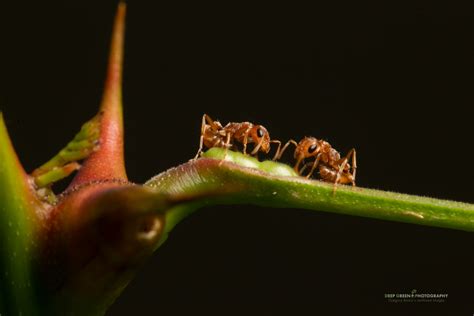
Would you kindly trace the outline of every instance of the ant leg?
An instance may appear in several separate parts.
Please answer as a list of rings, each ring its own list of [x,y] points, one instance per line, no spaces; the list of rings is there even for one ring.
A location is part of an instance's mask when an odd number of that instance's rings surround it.
[[[308,179],[310,178],[313,173],[315,169],[318,165],[321,157],[321,154],[319,153],[316,158],[314,162],[310,171],[306,177]]]
[[[275,161],[280,151],[281,147],[281,141],[277,140],[271,140],[270,143],[277,143],[278,145],[277,150],[273,158],[271,159],[274,161]]]
[[[226,158],[228,150],[230,146],[230,141],[231,135],[232,134],[228,133],[226,135],[225,151],[224,159]]]
[[[357,167],[356,156],[356,150],[353,148],[351,151],[353,152],[352,157],[351,165],[352,171],[352,182],[351,180],[352,186],[355,186],[356,172]]]
[[[203,146],[203,142],[204,136],[206,129],[206,121],[211,118],[206,114],[204,114],[202,118],[201,130],[200,143],[198,151],[193,160],[195,160],[199,157],[202,152]]]
[[[218,131],[220,128],[220,123],[213,120],[209,115],[205,114],[203,116],[203,125],[205,121],[214,131]]]
[[[299,157],[294,167],[294,169],[297,173],[301,175],[302,171],[299,170],[299,166],[303,160],[303,159],[302,155],[301,157]]]
[[[243,154],[246,155],[247,153],[247,149],[248,137],[248,133],[246,133],[243,139]]]
[[[223,159],[220,161],[219,166],[221,165],[226,158],[227,156],[228,151],[230,144],[230,138],[231,134],[229,133],[226,134],[226,139],[224,155]]]
[[[247,155],[247,149],[248,139],[248,135],[250,131],[250,128],[246,128],[248,129],[244,132],[243,145],[243,151],[244,155]]]
[[[309,162],[305,164],[304,165],[300,170],[300,173],[303,174],[307,167],[308,167],[314,163],[311,162]]]
[[[259,150],[261,147],[263,143],[263,139],[264,140],[262,137],[261,139],[257,145],[253,150],[251,153],[252,156],[258,154]]]
[[[348,163],[349,159],[351,159],[352,157],[352,161],[351,168],[354,168],[355,149],[354,148],[349,151],[349,153],[342,159],[342,163],[340,163],[338,172],[336,180],[339,181],[342,174],[345,168]],[[356,169],[356,164],[355,167]],[[354,169],[353,170],[354,172]]]
[[[296,146],[296,147],[298,146],[297,142],[292,139],[288,141],[287,142],[283,147],[279,153],[277,157],[276,155],[273,160],[279,160],[281,158],[283,154],[290,144],[292,144]]]
[[[339,183],[341,175],[347,164],[349,159],[352,155],[352,159],[354,159],[353,156],[355,154],[355,150],[354,148],[349,151],[349,152],[344,159],[343,157],[342,163],[339,165],[339,169],[335,180],[334,185],[333,193],[335,193],[337,184]],[[354,185],[355,185],[354,181],[353,184]]]

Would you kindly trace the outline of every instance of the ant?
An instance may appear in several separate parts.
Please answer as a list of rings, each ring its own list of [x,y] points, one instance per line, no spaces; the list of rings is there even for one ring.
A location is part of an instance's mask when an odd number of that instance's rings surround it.
[[[353,147],[344,158],[341,158],[340,153],[333,148],[329,143],[323,140],[319,140],[313,137],[305,137],[298,143],[293,140],[289,140],[278,154],[273,160],[280,159],[283,153],[287,148],[291,144],[295,145],[294,158],[297,160],[294,168],[301,176],[308,165],[312,165],[310,171],[306,176],[306,178],[310,178],[316,168],[319,167],[319,173],[323,181],[335,183],[335,187],[338,183],[342,184],[346,184],[350,183],[355,186],[356,171],[357,167],[356,160],[356,151]],[[310,157],[315,157],[315,160],[304,165],[300,171],[299,167],[303,160]],[[351,158],[351,164],[348,163]]]
[[[239,123],[231,122],[224,126],[218,121],[214,121],[209,115],[204,114],[202,118],[200,142],[200,146],[194,159],[197,159],[200,155],[204,146],[208,148],[216,147],[225,148],[227,154],[228,149],[235,147],[234,141],[243,144],[243,153],[247,155],[247,145],[250,143],[254,143],[255,145],[251,153],[252,156],[258,154],[259,150],[265,153],[269,153],[271,143],[277,143],[278,147],[274,159],[278,156],[280,149],[282,143],[278,140],[271,140],[268,131],[264,126],[255,124],[248,122],[243,122]]]

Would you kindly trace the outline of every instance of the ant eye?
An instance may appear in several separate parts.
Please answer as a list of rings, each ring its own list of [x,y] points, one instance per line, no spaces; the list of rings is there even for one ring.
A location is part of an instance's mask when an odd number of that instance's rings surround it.
[[[308,153],[310,153],[310,154],[314,152],[317,148],[317,145],[316,144],[312,144],[308,149]]]
[[[260,138],[264,136],[264,133],[262,129],[260,128],[258,128],[257,131],[257,136]]]

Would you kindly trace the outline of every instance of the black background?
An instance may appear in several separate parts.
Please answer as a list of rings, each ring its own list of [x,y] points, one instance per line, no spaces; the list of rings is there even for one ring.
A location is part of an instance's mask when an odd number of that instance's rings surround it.
[[[430,1],[393,2],[368,1],[320,2],[311,7],[302,4],[268,5],[252,3],[170,3],[163,1],[129,2],[128,12],[124,83],[127,170],[131,181],[143,182],[153,175],[192,158],[197,149],[201,116],[204,112],[223,121],[253,121],[267,126],[273,138],[284,140],[311,135],[325,139],[342,152],[356,146],[358,150],[358,186],[473,202],[473,173],[472,108],[474,104],[474,8],[468,1],[437,4]],[[176,227],[165,245],[157,251],[113,306],[107,315],[155,314],[162,315],[470,315],[474,313],[473,235],[469,233],[318,212],[257,208],[249,205],[205,208]],[[15,146],[28,171],[45,161],[73,136],[83,122],[95,114],[101,96],[115,1],[11,1],[0,8],[0,104]],[[449,293],[446,303],[387,303],[384,293],[407,293],[413,289],[426,293]]]

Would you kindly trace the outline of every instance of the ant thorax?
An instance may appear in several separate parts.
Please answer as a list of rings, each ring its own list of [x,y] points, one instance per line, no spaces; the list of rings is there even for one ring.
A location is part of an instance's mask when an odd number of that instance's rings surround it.
[[[226,125],[223,129],[224,134],[228,133],[233,136],[232,137],[232,138],[240,142],[242,142],[245,136],[248,135],[249,130],[253,128],[253,124],[249,122],[235,123],[231,122]],[[248,141],[251,142],[254,140],[249,138]]]

